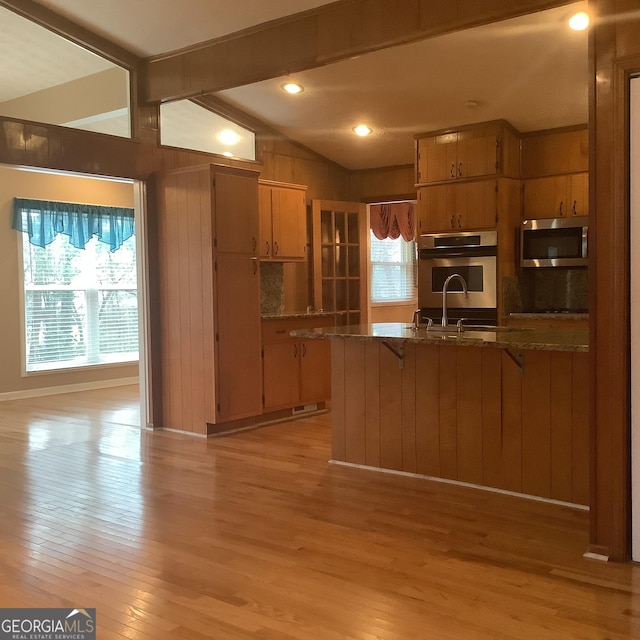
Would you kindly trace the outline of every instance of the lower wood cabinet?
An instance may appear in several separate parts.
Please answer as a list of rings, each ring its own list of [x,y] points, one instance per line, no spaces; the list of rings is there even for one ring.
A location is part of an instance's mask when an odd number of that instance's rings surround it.
[[[310,340],[306,341],[293,338],[289,335],[292,330],[333,325],[333,317],[269,320],[263,321],[263,405],[265,411],[273,411],[308,404],[323,402],[329,399],[331,394],[330,357],[330,343],[326,341]]]

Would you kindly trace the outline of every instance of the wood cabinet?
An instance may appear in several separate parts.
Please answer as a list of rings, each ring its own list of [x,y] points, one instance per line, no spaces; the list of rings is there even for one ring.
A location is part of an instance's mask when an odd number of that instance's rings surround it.
[[[574,174],[551,176],[527,179],[523,181],[523,215],[525,219],[565,217],[574,216],[588,216],[588,176],[586,172]]]
[[[320,327],[335,324],[332,316],[317,316],[315,317],[267,320],[263,320],[263,403],[265,411],[271,411],[309,404],[324,402],[330,398],[331,390],[330,365],[330,344],[326,341],[296,339],[290,336],[290,332],[296,329]]]
[[[514,177],[519,177],[519,137],[516,131],[503,120],[460,127],[457,131],[433,132],[416,136],[416,184],[420,185],[500,175]]]
[[[367,253],[369,241],[369,234],[365,204],[339,201],[312,200],[313,287],[314,307],[329,312],[339,312],[338,321],[345,324],[358,324],[367,322],[367,313],[369,301],[367,265]]]
[[[261,260],[283,261],[301,261],[305,259],[306,255],[307,234],[306,227],[306,186],[288,185],[264,181],[260,181],[259,188],[260,235],[259,246],[259,255]]]
[[[418,201],[417,205],[419,233],[440,232],[455,230],[469,230],[495,228],[497,223],[497,202],[498,182],[494,180],[481,180],[452,184],[443,184],[426,186],[418,188]]]
[[[497,173],[498,164],[497,151],[497,140],[495,135],[484,136],[473,138],[462,138],[458,140],[459,134],[450,134],[435,139],[418,141],[418,181],[429,183],[493,175]]]
[[[207,434],[213,425],[258,415],[262,413],[262,386],[259,265],[257,257],[258,209],[258,184],[256,172],[210,165],[165,172],[157,177],[157,246],[159,312],[157,320],[158,334],[154,351],[159,360],[158,374],[162,398],[161,427]]]

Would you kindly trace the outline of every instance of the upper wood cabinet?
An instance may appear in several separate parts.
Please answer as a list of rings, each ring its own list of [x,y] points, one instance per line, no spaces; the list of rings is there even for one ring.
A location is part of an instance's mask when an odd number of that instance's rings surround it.
[[[537,132],[523,135],[522,142],[522,175],[523,179],[555,175],[587,172],[589,168],[589,145],[588,130],[586,126],[570,130],[557,130]]]
[[[260,216],[259,255],[261,260],[283,261],[300,261],[305,259],[306,255],[307,234],[306,225],[306,187],[298,185],[287,185],[265,181],[261,181],[259,185],[259,208]]]
[[[497,203],[498,183],[495,179],[424,186],[418,189],[418,234],[458,230],[492,229],[496,227],[497,221]]]
[[[504,122],[494,122],[466,127],[454,132],[427,134],[417,137],[416,184],[426,184],[496,175],[510,175],[517,176],[519,172],[519,142],[516,133]]]
[[[229,174],[216,171],[211,175],[211,183],[215,200],[215,210],[224,213],[215,217],[215,239],[218,252],[241,253],[257,255],[259,226],[257,213],[258,207],[258,194],[255,177],[249,178],[245,175]]]
[[[539,178],[534,178],[523,181],[523,215],[525,219],[566,217],[573,216],[585,216],[589,214],[588,201],[588,174],[583,172],[578,174],[562,175]]]

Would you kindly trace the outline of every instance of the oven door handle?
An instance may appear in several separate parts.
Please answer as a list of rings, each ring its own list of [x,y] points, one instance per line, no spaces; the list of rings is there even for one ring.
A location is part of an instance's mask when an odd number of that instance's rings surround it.
[[[491,246],[492,247],[473,248],[469,248],[457,250],[429,249],[420,249],[419,254],[419,259],[445,258],[466,257],[489,257],[497,255],[497,247]]]

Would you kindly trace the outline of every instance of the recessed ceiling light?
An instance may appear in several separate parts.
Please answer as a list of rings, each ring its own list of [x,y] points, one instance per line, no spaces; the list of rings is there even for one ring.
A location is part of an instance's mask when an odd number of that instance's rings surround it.
[[[582,11],[573,15],[569,20],[569,24],[570,28],[577,31],[581,31],[586,29],[589,26],[590,18],[587,12]]]
[[[300,84],[293,82],[288,82],[282,85],[282,89],[286,92],[290,94],[298,94],[304,91],[304,88]]]
[[[233,156],[232,152],[228,151],[224,151],[222,155],[228,157],[233,157]]]
[[[219,133],[217,137],[220,142],[226,145],[234,145],[240,140],[240,136],[236,132],[229,129],[225,129]]]
[[[353,130],[358,136],[364,137],[369,135],[372,133],[372,129],[366,125],[365,124],[361,124],[354,127]]]

